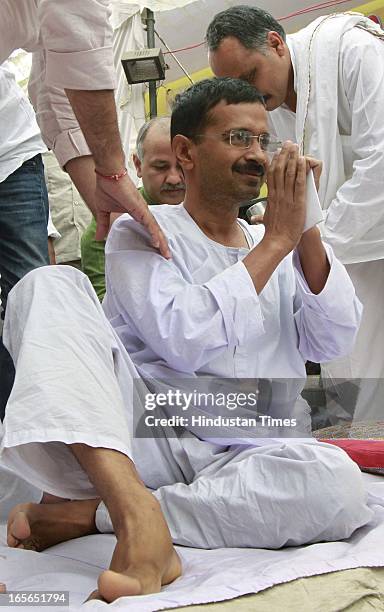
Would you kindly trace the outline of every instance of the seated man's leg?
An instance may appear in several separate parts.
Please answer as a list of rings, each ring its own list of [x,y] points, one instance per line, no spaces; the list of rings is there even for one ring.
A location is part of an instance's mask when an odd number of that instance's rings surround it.
[[[127,358],[105,316],[87,278],[73,268],[52,267],[30,272],[10,294],[5,325],[5,339],[16,365],[16,377],[6,414],[2,447],[5,464],[27,477],[29,481],[52,495],[88,500],[75,508],[80,515],[76,536],[94,532],[95,497],[101,496],[108,508],[118,540],[110,568],[118,573],[106,572],[100,578],[99,587],[101,595],[109,601],[121,595],[157,591],[161,585],[176,578],[180,572],[180,563],[173,549],[168,529],[158,503],[141,482],[131,459],[130,421],[132,404],[134,367],[128,368]],[[36,514],[36,505],[17,509],[10,522],[10,545],[23,545],[23,540],[37,541],[37,548],[44,546],[40,525],[44,526],[44,519]],[[124,400],[117,379],[117,369],[125,379]],[[58,513],[60,504],[51,504],[43,510]],[[62,527],[62,535],[72,537],[75,533]]]
[[[367,523],[372,516],[372,511],[366,506],[366,497],[359,468],[343,451],[330,445],[295,443],[232,451],[233,456],[225,465],[222,460],[205,468],[189,486],[181,485],[163,487],[155,493],[161,505],[172,535],[174,525],[182,513],[193,512],[195,520],[186,520],[182,531],[177,530],[179,544],[207,547],[248,547],[277,548],[316,542],[337,540],[347,538],[359,527]]]
[[[160,503],[174,542],[181,545],[203,548],[234,547],[277,548],[324,541],[333,541],[348,538],[355,530],[368,522],[373,514],[366,504],[366,496],[360,471],[344,452],[333,446],[325,444],[295,443],[254,448],[229,450],[201,471],[189,485],[179,483],[159,488],[154,494]],[[104,505],[100,503],[96,516],[98,530],[108,532],[112,526]]]

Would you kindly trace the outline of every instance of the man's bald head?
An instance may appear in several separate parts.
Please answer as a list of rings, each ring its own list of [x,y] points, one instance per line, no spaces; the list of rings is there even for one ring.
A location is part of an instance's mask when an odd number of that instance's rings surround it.
[[[170,117],[153,118],[144,124],[139,131],[136,142],[137,153],[133,157],[138,177],[142,178],[144,188],[148,197],[153,203],[162,204],[177,204],[183,201],[185,193],[184,177],[171,147],[170,132]]]
[[[158,136],[167,136],[167,134],[170,139],[170,117],[156,117],[144,123],[139,130],[136,141],[136,153],[140,160],[143,161],[144,155],[145,142],[147,137],[151,132],[151,137],[155,138]]]

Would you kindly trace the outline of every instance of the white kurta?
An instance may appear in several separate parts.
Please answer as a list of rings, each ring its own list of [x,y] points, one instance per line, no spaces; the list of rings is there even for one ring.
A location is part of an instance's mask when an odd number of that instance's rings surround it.
[[[155,381],[166,381],[166,387],[174,387],[180,378],[179,386],[190,389],[197,383],[187,384],[186,377],[209,377],[229,379],[229,391],[237,389],[235,379],[272,379],[272,415],[298,417],[300,424],[292,435],[307,435],[311,420],[304,421],[309,409],[299,395],[306,379],[305,360],[323,361],[348,353],[352,347],[360,318],[360,306],[346,272],[329,249],[331,271],[325,288],[317,297],[311,293],[303,276],[297,255],[286,257],[259,296],[242,261],[249,249],[228,248],[207,238],[183,207],[154,207],[153,212],[166,232],[173,258],[171,262],[164,260],[144,241],[144,231],[127,216],[123,217],[114,225],[106,247],[107,291],[103,308],[142,377],[151,380],[152,391],[160,392],[162,385]],[[262,239],[263,227],[251,227],[242,222],[253,247]],[[219,437],[240,441],[246,434],[232,427],[227,431],[223,427]],[[215,439],[215,432],[197,427],[192,430],[200,437]],[[279,436],[278,431],[268,432],[263,428],[266,437]],[[285,429],[280,435],[287,436],[290,432]],[[207,391],[207,385],[201,383],[200,387]]]
[[[342,23],[354,18],[340,16],[335,20],[325,21],[314,37],[313,47],[309,50],[309,36],[320,19],[301,31],[287,38],[294,70],[294,85],[298,98],[296,115],[284,105],[268,114],[272,130],[281,140],[290,139],[302,145],[304,153],[322,159],[324,166],[320,184],[319,194],[325,217],[322,237],[331,244],[337,257],[345,264],[384,259],[384,214],[382,180],[384,173],[384,127],[382,119],[382,101],[384,97],[384,41],[357,27],[350,26],[340,37]],[[327,43],[331,36],[338,37],[338,42],[330,47]],[[311,84],[309,91],[308,80]]]
[[[331,269],[326,285],[319,295],[312,294],[303,275],[297,254],[286,256],[259,295],[242,261],[250,249],[226,247],[206,237],[181,203],[174,207],[162,206],[150,207],[153,213],[165,231],[172,254],[172,261],[165,260],[150,246],[140,225],[125,214],[114,224],[106,246],[107,291],[103,306],[105,313],[124,344],[141,375],[145,377],[177,376],[181,374],[199,376],[207,375],[235,378],[305,378],[305,360],[322,361],[347,353],[353,344],[360,320],[361,308],[353,287],[343,267],[327,246]],[[251,226],[239,221],[255,247],[263,237],[263,226]]]
[[[11,291],[5,324],[5,340],[16,364],[16,379],[5,417],[2,445],[4,462],[40,488],[62,497],[87,498],[97,493],[66,445],[80,443],[117,450],[133,458],[142,479],[159,500],[175,542],[196,547],[243,546],[278,547],[289,544],[345,538],[370,519],[359,469],[339,448],[314,442],[264,440],[261,447],[256,437],[250,445],[250,431],[233,430],[230,440],[201,440],[188,427],[180,428],[176,437],[167,427],[148,438],[133,437],[132,422],[136,413],[145,414],[142,391],[134,383],[150,375],[155,385],[171,375],[183,385],[186,378],[197,380],[203,373],[231,378],[260,376],[304,379],[304,360],[309,356],[323,358],[349,350],[359,322],[360,306],[345,270],[328,249],[331,268],[325,289],[317,296],[310,293],[295,256],[285,258],[258,297],[242,260],[249,250],[224,247],[207,238],[182,206],[157,206],[152,209],[168,237],[173,259],[167,262],[151,246],[144,229],[126,214],[114,224],[107,244],[107,295],[104,306],[106,317],[87,278],[72,267],[50,267],[30,273]],[[112,528],[102,503],[97,511],[97,525],[102,532]],[[262,238],[260,228],[243,225],[254,245]]]
[[[331,245],[338,258],[345,264],[364,308],[362,322],[354,349],[349,355],[322,366],[322,372],[338,403],[351,414],[355,407],[355,419],[376,419],[382,418],[384,366],[384,327],[381,322],[384,305],[384,195],[383,187],[384,165],[384,125],[382,119],[382,102],[384,98],[384,41],[355,25],[363,20],[362,16],[350,14],[318,19],[303,30],[288,38],[294,72],[298,102],[296,115],[284,105],[268,114],[273,130],[281,139],[290,139],[301,143],[306,154],[314,155],[325,162],[320,188],[320,196],[325,219],[322,229],[323,239]],[[364,391],[359,395],[355,406],[350,403],[351,393],[345,394],[343,379],[354,379],[353,386],[363,379]],[[362,25],[373,25],[367,19]],[[310,38],[317,27],[316,35]]]

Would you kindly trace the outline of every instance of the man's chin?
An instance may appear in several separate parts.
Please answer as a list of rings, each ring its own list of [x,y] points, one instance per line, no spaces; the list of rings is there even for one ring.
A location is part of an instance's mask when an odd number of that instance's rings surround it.
[[[243,186],[237,190],[237,195],[242,198],[241,199],[241,203],[242,202],[254,199],[259,197],[261,188],[261,183],[259,182],[256,184],[248,184],[247,186]]]
[[[264,97],[265,102],[265,106],[267,111],[272,111],[278,108],[284,103],[284,99],[279,96],[270,96],[265,99]]]
[[[162,204],[175,205],[179,204],[184,200],[185,196],[185,191],[181,190],[179,192],[179,190],[172,195],[168,194],[167,194],[166,198],[164,192],[161,197],[161,202],[159,198],[159,203]]]
[[[274,110],[280,106],[277,101],[273,98],[269,98],[265,103],[266,110],[269,111],[269,112]]]
[[[238,173],[242,178],[241,185],[238,186],[241,191],[249,191],[251,190],[254,194],[258,194],[264,181],[264,176],[248,174],[244,173]],[[257,197],[257,195],[253,195],[252,197]]]

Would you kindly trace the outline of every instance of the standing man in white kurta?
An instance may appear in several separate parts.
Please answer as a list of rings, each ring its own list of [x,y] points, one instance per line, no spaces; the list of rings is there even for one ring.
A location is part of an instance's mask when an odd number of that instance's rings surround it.
[[[316,227],[304,232],[307,165],[318,171],[318,162],[299,157],[297,145],[287,142],[268,169],[269,198],[264,231],[249,227],[237,219],[240,202],[258,194],[268,167],[268,152],[276,148],[268,133],[267,116],[261,97],[251,85],[234,79],[212,79],[197,84],[177,98],[171,121],[173,147],[186,179],[186,200],[181,206],[154,206],[153,212],[167,236],[173,259],[166,260],[151,246],[149,234],[127,214],[114,223],[106,248],[107,294],[102,308],[87,278],[74,268],[56,267],[30,273],[10,294],[4,335],[18,369],[4,424],[2,461],[49,494],[78,501],[17,506],[9,518],[8,544],[42,549],[56,542],[98,531],[115,531],[118,539],[110,570],[101,574],[98,593],[109,602],[122,595],[151,593],[180,575],[180,565],[166,527],[175,543],[204,548],[249,546],[271,548],[317,541],[344,539],[371,519],[359,469],[341,449],[311,440],[270,439],[257,437],[259,427],[238,426],[195,431],[192,421],[173,428],[166,419],[176,414],[170,401],[159,408],[165,422],[145,437],[135,437],[132,422],[146,415],[147,400],[166,389],[168,380],[183,392],[203,380],[232,379],[234,392],[239,379],[249,378],[255,392],[261,379],[279,379],[277,394],[272,388],[271,410],[282,404],[287,417],[296,409],[291,386],[299,393],[305,381],[305,359],[330,359],[351,350],[362,311],[350,279],[329,246],[324,247]],[[191,408],[208,418],[212,409],[194,404]]]
[[[323,237],[346,267],[364,307],[362,322],[354,349],[348,356],[322,365],[322,373],[332,385],[332,378],[341,405],[345,407],[354,402],[351,396],[342,397],[345,388],[338,379],[355,379],[360,388],[355,407],[355,419],[377,419],[382,416],[384,367],[384,327],[381,322],[384,309],[384,127],[382,116],[384,97],[384,32],[370,20],[357,13],[337,14],[319,18],[297,33],[287,36],[279,23],[263,10],[248,6],[236,6],[216,15],[208,28],[207,37],[211,67],[218,76],[239,77],[253,84],[264,96],[272,130],[281,140],[290,139],[300,144],[301,153],[323,159],[324,166],[320,184],[319,195],[324,211]]]

